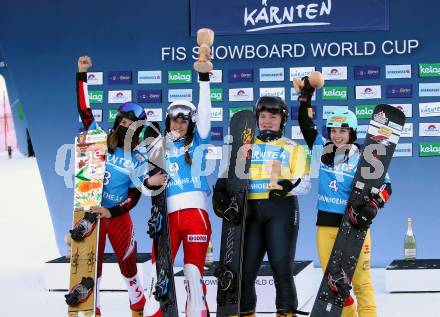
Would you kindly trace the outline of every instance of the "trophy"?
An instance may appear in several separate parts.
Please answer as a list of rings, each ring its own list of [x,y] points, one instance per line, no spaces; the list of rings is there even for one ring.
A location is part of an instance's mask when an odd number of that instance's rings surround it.
[[[266,171],[268,174],[270,178],[270,182],[267,189],[271,190],[275,189],[278,190],[282,190],[283,188],[282,186],[277,183],[278,182],[278,178],[281,173],[281,162],[276,160],[272,160],[274,161],[270,161],[265,164]]]
[[[214,32],[210,29],[206,28],[198,29],[197,36],[197,42],[199,46],[199,55],[198,59],[194,64],[194,68],[197,72],[202,73],[208,73],[212,71],[213,67],[211,60],[211,47],[214,41]]]

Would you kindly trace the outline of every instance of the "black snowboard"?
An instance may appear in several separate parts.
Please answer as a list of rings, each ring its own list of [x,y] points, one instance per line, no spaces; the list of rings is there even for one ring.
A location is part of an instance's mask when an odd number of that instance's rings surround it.
[[[148,233],[153,240],[154,247],[156,255],[156,265],[157,281],[154,287],[154,295],[156,300],[160,302],[160,307],[164,317],[178,317],[178,313],[171,252],[169,230],[168,214],[166,202],[166,190],[165,186],[152,194],[152,201],[151,216],[148,222],[149,228]],[[144,137],[146,138],[156,139],[151,143],[156,143],[156,147],[160,149],[160,155],[154,160],[149,162],[154,166],[150,174],[152,175],[158,172],[165,173],[164,164],[164,159],[165,139],[160,136],[159,126],[156,122],[147,127]],[[146,144],[152,147],[152,144]],[[158,147],[157,144],[162,145]]]
[[[351,224],[348,213],[351,202],[369,195],[371,191],[377,190],[382,185],[405,122],[405,116],[401,111],[389,105],[381,104],[375,107],[365,140],[364,147],[353,183],[353,188],[348,203],[347,209],[343,217],[335,243],[310,316],[315,317],[337,317],[341,315],[345,298],[329,287],[328,279],[335,281],[335,277],[349,280],[351,282],[368,228],[362,229]],[[382,163],[383,169],[377,168]],[[372,173],[377,174],[372,177]]]
[[[230,123],[230,134],[232,137],[232,141],[228,167],[224,175],[226,177],[226,185],[230,199],[230,208],[223,218],[222,227],[221,243],[219,264],[215,270],[215,274],[218,279],[217,300],[217,317],[238,316],[240,307],[242,251],[243,247],[247,201],[248,174],[251,158],[251,153],[250,146],[253,141],[256,122],[253,112],[249,110],[245,110],[235,113],[232,117]]]

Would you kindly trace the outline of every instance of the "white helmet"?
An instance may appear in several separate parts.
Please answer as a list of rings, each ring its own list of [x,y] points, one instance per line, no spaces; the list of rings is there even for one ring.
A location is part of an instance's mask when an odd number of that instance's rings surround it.
[[[195,117],[197,113],[197,110],[195,106],[190,102],[186,100],[176,100],[169,105],[167,109],[167,116],[172,119],[181,118],[190,121],[195,122]]]

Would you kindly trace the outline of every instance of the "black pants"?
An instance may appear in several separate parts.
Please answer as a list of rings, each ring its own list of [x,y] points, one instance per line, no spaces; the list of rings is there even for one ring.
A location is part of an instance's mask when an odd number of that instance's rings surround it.
[[[246,220],[243,261],[241,301],[240,311],[244,313],[247,312],[255,311],[256,303],[255,281],[262,261],[266,252],[273,272],[273,276],[276,290],[276,306],[277,310],[296,310],[298,303],[296,290],[293,278],[293,269],[292,265],[295,254],[299,223],[299,210],[297,196],[289,196],[282,200],[274,202],[267,199],[261,200],[248,200],[248,216]]]

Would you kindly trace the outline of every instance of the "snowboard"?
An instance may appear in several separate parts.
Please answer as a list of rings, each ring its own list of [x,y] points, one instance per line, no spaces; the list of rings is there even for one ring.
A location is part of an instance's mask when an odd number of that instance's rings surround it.
[[[156,266],[156,275],[157,279],[155,282],[153,294],[156,301],[160,302],[160,308],[164,317],[178,317],[178,312],[175,287],[169,228],[168,213],[166,201],[166,184],[163,187],[152,193],[152,202],[151,215],[148,224],[148,235],[152,238],[155,252]],[[159,124],[155,123],[150,123],[145,132],[145,136],[152,139],[156,145],[150,144],[146,144],[151,148],[156,147],[159,151],[158,157],[154,161],[148,160],[153,167],[151,174],[159,172],[166,173],[163,167],[165,163],[165,158],[164,154],[165,150],[165,139],[160,134]]]
[[[239,316],[240,306],[242,262],[242,256],[244,237],[245,223],[247,208],[247,190],[249,182],[248,178],[249,168],[251,160],[251,152],[250,148],[253,141],[256,122],[254,113],[249,110],[244,110],[234,114],[231,119],[230,124],[230,134],[232,138],[229,161],[223,176],[226,177],[226,186],[230,199],[230,205],[223,217],[222,223],[221,242],[219,263],[215,270],[215,275],[218,279],[217,296],[217,317]]]
[[[310,317],[337,317],[341,316],[345,298],[331,288],[329,284],[342,280],[351,282],[368,228],[361,228],[351,224],[348,211],[352,202],[367,196],[372,192],[378,192],[381,185],[382,185],[405,122],[405,116],[403,112],[389,105],[381,104],[374,109],[365,139],[364,146],[353,182],[353,187],[348,202],[347,209],[344,215],[334,244],[333,249],[312,309]],[[369,173],[376,174],[373,178]],[[376,167],[382,165],[383,169]]]
[[[95,215],[90,212],[90,207],[97,206],[101,204],[107,149],[107,134],[102,130],[89,130],[78,134],[75,140],[75,163],[74,196],[73,227],[70,231],[71,244],[70,265],[70,276],[69,293],[65,295],[69,317],[80,316],[95,316],[96,300],[96,291],[95,287],[97,271],[97,260],[100,222]]]

